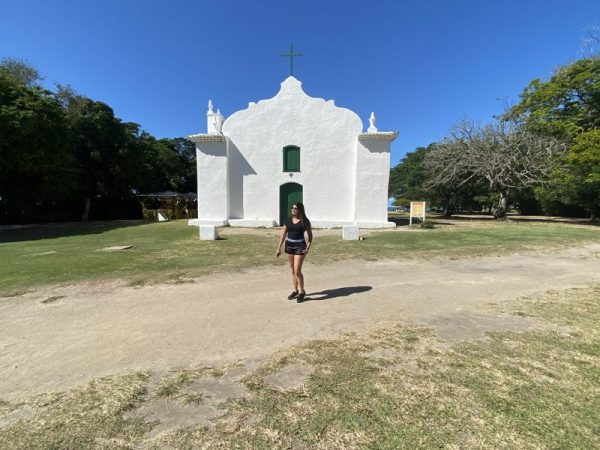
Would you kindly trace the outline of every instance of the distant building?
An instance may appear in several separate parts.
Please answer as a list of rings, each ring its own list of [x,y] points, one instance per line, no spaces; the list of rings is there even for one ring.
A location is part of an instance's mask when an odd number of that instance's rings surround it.
[[[181,193],[170,191],[165,191],[156,193],[142,194],[137,195],[142,207],[143,219],[147,221],[160,221],[176,219],[188,219],[197,217],[196,193]]]
[[[188,136],[197,147],[198,201],[198,219],[189,221],[191,225],[207,224],[252,227],[270,227],[279,225],[290,213],[290,205],[295,201],[302,201],[314,227],[336,227],[352,223],[364,228],[392,227],[396,225],[387,219],[388,186],[390,166],[390,147],[398,132],[378,132],[375,126],[375,115],[371,114],[368,132],[363,132],[363,124],[358,115],[348,109],[336,107],[333,101],[309,97],[302,89],[300,81],[290,75],[281,85],[281,89],[275,97],[255,103],[225,119],[218,109],[216,113],[210,100],[207,115],[207,133]]]

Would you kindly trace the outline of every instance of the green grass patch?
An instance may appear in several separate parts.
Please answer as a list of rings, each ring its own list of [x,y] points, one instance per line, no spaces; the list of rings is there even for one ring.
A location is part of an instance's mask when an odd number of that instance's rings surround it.
[[[515,313],[536,317],[546,324],[536,331],[491,333],[486,340],[468,341],[445,348],[430,331],[421,327],[397,326],[377,329],[367,333],[345,335],[337,339],[312,341],[275,356],[251,373],[244,381],[251,394],[223,405],[225,415],[212,423],[183,427],[146,442],[144,435],[154,424],[140,419],[123,419],[123,412],[144,403],[175,395],[185,405],[201,405],[205,393],[197,393],[192,399],[179,395],[186,385],[202,376],[222,376],[226,370],[205,369],[173,374],[153,390],[144,389],[145,374],[134,374],[101,379],[73,391],[30,401],[36,410],[35,415],[0,430],[0,448],[157,448],[218,448],[263,449],[318,448],[336,449],[359,448],[398,449],[431,448],[537,449],[544,448],[599,448],[600,442],[600,286],[557,292],[519,300],[509,309]],[[284,390],[271,387],[265,378],[293,364],[301,364],[311,369],[301,387]],[[4,403],[0,418],[8,411]]]
[[[410,259],[443,257],[450,258],[458,258],[501,255],[512,252],[545,249],[558,249],[585,242],[600,242],[600,231],[597,227],[552,223],[527,223],[519,222],[497,223],[484,222],[454,225],[442,222],[435,222],[435,229],[422,229],[382,232],[371,233],[364,241],[341,241],[338,237],[326,236],[315,241],[314,251],[310,256],[312,262],[324,263],[331,260],[362,259],[367,260],[390,259]]]
[[[197,227],[188,227],[185,221],[163,223],[128,223],[121,226],[117,223],[103,223],[84,225],[76,224],[0,232],[0,294],[7,295],[38,285],[105,279],[124,279],[133,284],[142,284],[150,282],[183,282],[188,277],[218,270],[233,270],[260,264],[273,264],[273,255],[276,244],[273,237],[248,235],[233,236],[219,241],[199,241]],[[110,252],[102,251],[103,248],[117,245],[132,245],[132,249]],[[273,250],[267,254],[266,249]]]
[[[19,294],[25,290],[40,285],[104,279],[123,279],[135,285],[156,282],[185,282],[196,276],[215,271],[236,271],[263,265],[286,264],[285,258],[275,259],[274,253],[279,237],[279,230],[228,230],[221,241],[199,241],[197,227],[188,227],[185,220],[164,223],[112,222],[84,224],[66,224],[0,232],[0,295],[7,296]],[[498,224],[486,222],[476,226],[468,226],[441,224],[434,229],[424,230],[373,232],[363,241],[341,241],[341,234],[321,236],[317,232],[309,260],[314,263],[324,263],[338,260],[355,259],[373,260],[385,258],[456,257],[478,256],[530,249],[567,246],[586,241],[600,241],[600,231],[597,227],[562,224],[530,223],[506,223]],[[112,252],[101,251],[104,247],[132,244],[132,249]]]

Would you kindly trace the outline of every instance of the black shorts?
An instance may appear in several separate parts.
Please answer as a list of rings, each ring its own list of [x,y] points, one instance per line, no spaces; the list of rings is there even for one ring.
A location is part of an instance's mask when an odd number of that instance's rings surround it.
[[[285,253],[291,255],[302,255],[305,253],[306,249],[307,246],[305,241],[297,242],[291,242],[286,240],[285,245]]]

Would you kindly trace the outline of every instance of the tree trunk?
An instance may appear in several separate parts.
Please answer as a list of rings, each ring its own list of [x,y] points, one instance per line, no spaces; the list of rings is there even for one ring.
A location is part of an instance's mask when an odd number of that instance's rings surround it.
[[[91,202],[91,201],[90,197],[86,197],[84,205],[84,211],[82,217],[82,221],[86,221],[88,220]]]
[[[448,200],[447,199],[444,203],[444,217],[449,218],[450,218],[453,212],[453,208],[450,205],[450,201]]]
[[[500,196],[497,209],[496,210],[494,214],[494,217],[498,220],[506,220],[506,216],[508,209],[508,193],[506,192],[500,192]]]

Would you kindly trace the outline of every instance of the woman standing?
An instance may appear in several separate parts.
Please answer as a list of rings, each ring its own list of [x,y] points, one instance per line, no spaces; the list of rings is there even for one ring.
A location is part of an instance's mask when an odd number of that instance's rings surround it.
[[[285,240],[285,252],[288,256],[288,259],[292,273],[292,281],[293,291],[288,297],[289,301],[295,298],[298,303],[303,302],[305,297],[304,282],[302,271],[303,262],[311,246],[313,237],[311,228],[311,224],[305,213],[304,205],[300,202],[296,202],[292,204],[291,211],[292,215],[285,222],[279,244],[275,254],[277,258],[281,253],[281,248]],[[307,235],[308,243],[305,239],[304,233]]]

